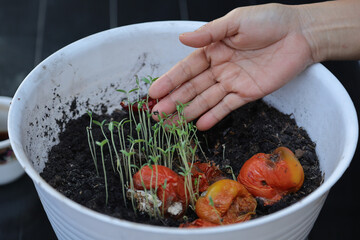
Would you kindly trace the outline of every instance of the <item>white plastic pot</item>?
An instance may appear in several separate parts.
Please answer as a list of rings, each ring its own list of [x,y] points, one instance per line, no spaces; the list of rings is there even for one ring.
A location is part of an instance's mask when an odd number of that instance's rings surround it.
[[[10,143],[10,139],[4,139],[0,141],[0,154],[3,154],[5,161],[0,162],[0,185],[4,185],[12,182],[19,178],[24,172],[24,171],[12,152]],[[10,105],[12,98],[4,96],[0,96],[0,132],[7,132],[7,126],[8,114]]]
[[[293,114],[298,124],[306,129],[311,137],[317,144],[316,148],[320,161],[321,169],[325,175],[325,181],[318,189],[305,198],[290,207],[269,215],[243,223],[204,229],[182,229],[152,226],[125,221],[104,215],[86,208],[65,197],[54,189],[39,176],[47,159],[47,152],[58,140],[57,135],[60,131],[57,120],[78,117],[88,109],[105,102],[109,107],[108,112],[118,107],[120,101],[124,96],[114,90],[118,88],[130,89],[135,86],[134,75],[143,76],[159,76],[181,59],[194,50],[184,46],[178,41],[178,35],[183,32],[191,31],[201,26],[202,22],[153,22],[122,27],[90,36],[65,47],[48,58],[36,67],[27,77],[16,92],[9,114],[9,133],[12,146],[18,159],[28,175],[32,178],[49,219],[59,239],[155,239],[195,239],[199,240],[226,239],[304,239],[310,231],[316,219],[330,189],[341,176],[349,165],[356,147],[358,136],[358,123],[353,103],[344,88],[334,76],[320,64],[314,65],[281,89],[264,99],[284,113]],[[70,102],[76,97],[77,111],[72,111],[74,105],[64,103]]]

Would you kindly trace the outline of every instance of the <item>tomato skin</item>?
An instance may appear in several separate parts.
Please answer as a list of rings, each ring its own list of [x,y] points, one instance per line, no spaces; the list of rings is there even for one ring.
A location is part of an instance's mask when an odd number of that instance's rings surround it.
[[[164,166],[158,165],[152,165],[151,167],[145,166],[133,176],[134,186],[135,190],[144,190],[144,188],[148,190],[153,189],[154,191],[157,187],[157,191],[156,193],[159,200],[163,201],[165,211],[173,202],[181,202],[184,212],[186,209],[185,205],[186,199],[184,187],[184,183],[183,178],[176,173],[170,169]],[[164,184],[166,180],[166,185]]]
[[[278,147],[272,154],[258,153],[245,162],[239,173],[237,180],[245,186],[250,193],[257,197],[263,198],[265,202],[265,205],[269,205],[281,199],[285,194],[298,191],[302,186],[304,179],[304,174],[303,169],[300,163],[293,153],[287,147]]]
[[[212,163],[205,163],[195,162],[192,167],[191,174],[192,172],[193,185],[194,189],[199,188],[199,193],[206,191],[209,186],[213,183],[217,181],[225,178],[223,175],[222,171],[216,166]],[[195,179],[197,179],[197,182],[195,182]]]
[[[162,165],[153,165],[149,166],[145,166],[133,176],[134,188],[137,190],[144,190],[157,189],[156,195],[164,204],[164,209],[166,210],[174,203],[179,201],[182,205],[185,212],[186,209],[186,196],[189,196],[189,193],[185,194],[184,182],[184,178],[172,170]],[[197,162],[193,164],[191,171],[193,175],[192,179],[193,181],[193,189],[199,188],[199,192],[206,191],[211,183],[219,179],[223,178],[221,170],[213,164],[209,163],[201,163]],[[195,181],[196,178],[198,182]]]
[[[257,203],[256,201],[243,185],[236,181],[228,179],[223,179],[214,183],[209,187],[205,196],[199,198],[196,204],[196,212],[198,217],[203,220],[210,222],[214,224],[229,224],[241,222],[251,219],[251,215],[255,214]]]

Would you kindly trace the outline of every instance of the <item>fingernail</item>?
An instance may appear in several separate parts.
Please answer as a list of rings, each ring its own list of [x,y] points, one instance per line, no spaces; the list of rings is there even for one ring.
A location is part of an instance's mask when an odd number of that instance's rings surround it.
[[[184,33],[183,33],[179,36],[185,36],[190,34],[194,32],[186,32]]]

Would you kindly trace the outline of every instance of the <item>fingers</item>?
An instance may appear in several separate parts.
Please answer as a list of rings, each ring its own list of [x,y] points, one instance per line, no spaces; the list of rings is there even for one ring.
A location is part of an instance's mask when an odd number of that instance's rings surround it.
[[[228,93],[221,84],[222,83],[217,83],[209,88],[205,91],[198,95],[196,97],[185,109],[184,112],[185,117],[187,121],[191,121],[200,116],[218,104]]]
[[[207,130],[214,126],[216,124],[231,112],[236,109],[246,104],[249,101],[247,101],[234,93],[229,93],[231,94],[226,95],[219,103],[210,110],[200,117],[196,124],[198,130],[203,131]]]
[[[227,37],[233,36],[233,35],[237,34],[239,27],[239,21],[234,20],[234,14],[236,10],[233,10],[225,16],[208,23],[204,25],[195,31],[193,32],[188,32],[183,34],[179,36],[180,41],[184,44],[188,46],[199,48],[199,47],[203,47],[215,42],[220,41]]]
[[[166,73],[153,83],[149,89],[149,96],[156,99],[166,96],[168,94],[174,89],[183,83],[193,78],[208,68],[210,64],[203,49],[198,49],[192,53],[187,57],[179,62],[172,68]]]
[[[210,70],[206,70],[194,78],[184,83],[179,87],[175,89],[172,93],[168,95],[163,99],[155,106],[153,111],[158,111],[159,113],[163,113],[170,114],[176,111],[176,106],[179,102],[184,104],[190,101],[210,87],[216,83],[216,81]]]

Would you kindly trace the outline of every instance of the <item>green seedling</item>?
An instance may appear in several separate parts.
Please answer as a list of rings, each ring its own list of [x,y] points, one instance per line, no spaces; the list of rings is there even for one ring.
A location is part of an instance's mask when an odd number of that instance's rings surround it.
[[[91,111],[87,111],[88,114],[90,118],[90,125],[87,127],[86,128],[88,143],[91,155],[94,162],[94,164],[96,171],[96,172],[99,177],[99,173],[97,163],[97,158],[96,153],[95,142],[92,133],[92,113]]]
[[[99,121],[93,120],[93,123],[99,126],[100,126],[101,131],[105,139],[106,140],[107,140],[108,149],[110,154],[110,159],[112,166],[114,173],[115,171],[114,163],[113,161],[113,157],[111,149],[110,143],[107,137],[107,136],[104,131],[104,127],[106,120],[104,120],[100,123]]]
[[[229,169],[230,169],[231,174],[234,181],[236,181],[236,179],[235,175],[233,171],[233,168],[229,165],[224,166]]]
[[[220,216],[219,213],[215,207],[214,202],[211,196],[209,196],[209,204],[213,209],[217,216],[218,216],[220,224],[223,225],[223,220]]]
[[[102,161],[103,169],[105,184],[106,200],[106,206],[108,203],[108,193],[107,178],[105,166],[105,163],[103,150],[103,146],[108,143],[108,140],[106,139],[101,142],[96,142],[97,145],[100,146],[101,152],[101,157]]]
[[[100,147],[101,152],[103,168],[105,172],[105,162],[103,148],[106,144],[108,145],[109,155],[114,171],[119,174],[121,184],[121,188],[125,206],[126,202],[125,196],[128,189],[134,190],[134,185],[132,177],[135,172],[139,170],[139,166],[147,166],[157,168],[160,164],[171,169],[175,166],[182,170],[179,174],[184,177],[184,187],[187,201],[194,210],[196,201],[199,196],[199,178],[193,180],[191,170],[196,158],[196,153],[198,149],[203,153],[196,135],[197,131],[196,127],[192,122],[188,123],[183,113],[187,104],[178,103],[176,113],[169,115],[163,113],[158,115],[159,122],[153,123],[152,119],[153,115],[149,109],[149,97],[142,98],[140,95],[140,80],[146,85],[150,85],[158,78],[153,78],[149,76],[145,78],[136,78],[136,87],[128,91],[121,89],[117,89],[117,91],[126,95],[125,101],[128,107],[128,117],[118,122],[112,120],[107,124],[105,120],[101,122],[94,120],[91,111],[88,112],[90,119],[90,125],[85,129],[87,130],[90,152],[94,162],[95,168],[98,174],[95,143],[92,133],[93,124],[99,127],[105,139],[102,142],[95,142]],[[161,209],[154,207],[153,212],[149,213],[150,217],[164,217],[164,203]],[[158,179],[157,169],[153,168],[151,178],[155,180],[157,187]],[[158,189],[145,189],[144,185],[144,191],[155,197]],[[131,199],[135,214],[136,208],[134,201],[134,192],[132,192]],[[134,101],[129,100],[134,94],[138,98]],[[104,171],[106,186],[106,193],[108,199],[106,174]],[[167,181],[163,185],[158,187],[166,188]],[[125,129],[129,129],[129,134],[125,133]],[[116,171],[113,163],[116,162]],[[135,105],[137,110],[135,112],[134,107]],[[164,201],[165,195],[162,200]]]

